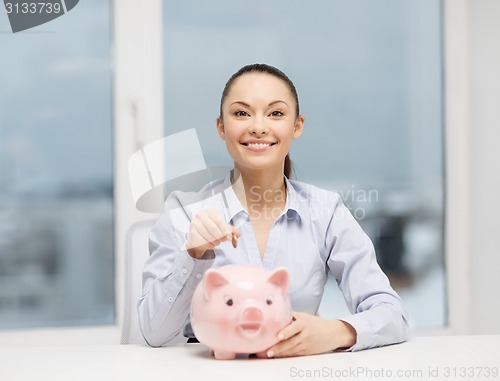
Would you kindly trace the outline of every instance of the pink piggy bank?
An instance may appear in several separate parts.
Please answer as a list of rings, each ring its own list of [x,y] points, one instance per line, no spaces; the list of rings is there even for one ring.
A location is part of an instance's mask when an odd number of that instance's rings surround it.
[[[191,323],[194,333],[199,341],[212,349],[216,359],[234,359],[237,354],[246,354],[261,353],[278,342],[277,333],[292,321],[292,312],[287,294],[289,283],[289,271],[285,268],[280,268],[270,271],[255,265],[228,265],[220,268],[207,270],[203,278],[194,293],[191,305]]]

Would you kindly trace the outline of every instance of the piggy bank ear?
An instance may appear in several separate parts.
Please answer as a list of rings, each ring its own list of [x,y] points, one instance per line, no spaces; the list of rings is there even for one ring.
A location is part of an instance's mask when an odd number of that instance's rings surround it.
[[[204,278],[204,295],[205,299],[209,300],[213,292],[216,288],[220,287],[229,283],[227,279],[220,273],[216,269],[211,269],[206,271]]]
[[[279,287],[280,290],[283,296],[284,297],[288,296],[287,295],[290,279],[290,277],[289,273],[287,269],[283,267],[281,267],[272,271],[267,281]]]

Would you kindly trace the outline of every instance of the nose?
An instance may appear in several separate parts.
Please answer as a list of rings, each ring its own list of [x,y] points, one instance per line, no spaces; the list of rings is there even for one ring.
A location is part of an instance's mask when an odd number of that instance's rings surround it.
[[[261,135],[265,135],[268,133],[268,129],[266,125],[265,120],[262,118],[255,118],[250,129],[251,134],[260,136]]]
[[[254,307],[247,307],[243,312],[243,321],[262,321],[263,319],[262,313],[258,308]]]

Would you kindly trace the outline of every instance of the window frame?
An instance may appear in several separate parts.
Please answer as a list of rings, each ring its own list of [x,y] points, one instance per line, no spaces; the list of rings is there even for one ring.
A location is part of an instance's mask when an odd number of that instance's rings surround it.
[[[123,320],[125,285],[125,258],[124,254],[127,229],[135,222],[152,218],[151,214],[141,213],[135,208],[130,189],[127,165],[129,157],[142,146],[163,136],[163,47],[162,0],[152,0],[145,2],[138,2],[134,0],[111,0],[112,44],[112,88],[113,151],[114,214],[115,300],[115,323],[108,325],[36,328],[0,331],[0,347],[11,346],[37,346],[107,344],[116,344],[120,342],[121,330]]]

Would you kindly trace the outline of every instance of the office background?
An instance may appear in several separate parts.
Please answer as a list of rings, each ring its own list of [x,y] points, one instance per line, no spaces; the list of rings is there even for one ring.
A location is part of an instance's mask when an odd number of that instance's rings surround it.
[[[121,323],[123,259],[125,232],[134,222],[155,217],[136,210],[130,196],[126,161],[138,148],[174,132],[196,127],[208,164],[228,164],[228,158],[215,133],[214,121],[223,84],[232,73],[247,62],[264,61],[282,68],[296,82],[306,120],[306,132],[292,149],[298,179],[340,191],[378,247],[380,259],[411,311],[415,332],[497,333],[498,308],[490,303],[498,286],[498,249],[495,244],[495,215],[500,206],[495,191],[500,186],[497,151],[499,116],[494,100],[498,98],[498,27],[494,21],[499,9],[497,1],[434,1],[404,2],[388,1],[325,2],[305,5],[299,2],[241,2],[241,9],[228,2],[210,3],[190,1],[181,4],[154,1],[146,6],[130,1],[110,2],[84,1],[69,14],[41,28],[44,33],[1,34],[7,58],[1,64],[3,73],[0,112],[1,129],[0,228],[0,338],[46,327],[76,327],[74,331],[103,330],[99,340],[112,340]],[[325,315],[342,311],[341,296],[328,289],[336,303],[322,310]],[[5,16],[1,29],[8,29]]]

